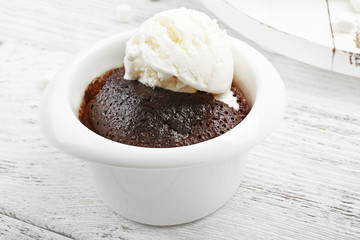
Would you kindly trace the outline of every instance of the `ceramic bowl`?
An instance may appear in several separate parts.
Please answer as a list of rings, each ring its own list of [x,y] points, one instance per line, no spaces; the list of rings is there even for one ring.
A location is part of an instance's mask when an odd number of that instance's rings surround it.
[[[60,71],[49,85],[42,102],[40,113],[42,131],[48,141],[62,152],[86,161],[98,195],[110,208],[126,218],[142,223],[153,225],[172,225],[185,223],[199,219],[212,213],[225,204],[235,192],[242,178],[248,150],[260,142],[272,132],[281,120],[285,110],[285,88],[279,75],[267,59],[251,47],[235,38],[228,37],[233,49],[234,65],[234,81],[243,91],[251,109],[247,117],[237,126],[219,137],[193,145],[173,148],[148,148],[126,145],[109,140],[89,130],[78,119],[78,110],[86,88],[91,81],[111,68],[120,67],[123,63],[125,44],[134,31],[128,31],[113,36],[101,41],[79,54],[74,61]]]

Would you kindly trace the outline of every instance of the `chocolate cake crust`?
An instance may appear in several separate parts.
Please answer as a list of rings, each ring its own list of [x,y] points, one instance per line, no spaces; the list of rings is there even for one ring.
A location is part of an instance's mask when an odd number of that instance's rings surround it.
[[[215,99],[213,95],[201,92],[191,94],[175,92],[159,88],[148,87],[137,81],[123,79],[125,69],[121,67],[110,70],[93,81],[86,90],[79,112],[79,119],[89,129],[106,138],[125,144],[137,146],[158,148],[175,147],[194,144],[211,139],[227,132],[241,122],[249,112],[249,108],[241,91],[233,85],[232,89],[240,106],[239,112],[224,103]]]

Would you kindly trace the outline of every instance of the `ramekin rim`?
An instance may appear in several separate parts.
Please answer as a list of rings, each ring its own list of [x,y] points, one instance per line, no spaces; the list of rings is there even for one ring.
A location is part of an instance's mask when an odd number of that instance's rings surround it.
[[[193,165],[204,164],[217,160],[237,157],[238,153],[245,151],[266,137],[274,129],[284,113],[285,109],[285,89],[282,80],[270,62],[262,55],[250,46],[235,38],[229,37],[232,46],[243,50],[245,49],[255,56],[254,63],[261,65],[264,71],[271,74],[266,77],[273,79],[273,84],[279,88],[278,101],[280,105],[274,118],[274,123],[268,128],[266,132],[258,132],[261,128],[257,111],[261,94],[269,96],[264,89],[257,89],[256,98],[251,110],[248,115],[239,125],[222,135],[206,141],[191,145],[181,147],[169,148],[149,148],[133,146],[115,142],[98,135],[85,127],[72,113],[71,106],[67,104],[68,108],[65,112],[66,121],[62,124],[68,123],[76,129],[68,129],[68,133],[60,137],[59,130],[55,130],[60,127],[61,122],[55,122],[53,117],[59,114],[49,114],[53,101],[61,101],[61,99],[54,98],[49,102],[49,95],[53,95],[59,89],[54,85],[64,82],[59,80],[70,71],[76,64],[93,51],[102,46],[120,37],[130,36],[134,30],[130,30],[111,36],[96,43],[80,53],[69,67],[62,70],[66,74],[59,74],[47,90],[47,93],[42,102],[41,111],[41,128],[47,140],[59,149],[75,157],[94,162],[121,167],[136,168],[162,168],[185,167]],[[234,137],[244,137],[246,141],[241,145],[234,141]],[[73,137],[75,133],[83,136],[76,136],[77,141],[83,140],[83,143],[68,141]],[[247,133],[244,136],[238,136],[238,131]],[[246,127],[254,129],[250,130],[240,131]],[[251,134],[258,134],[252,137]],[[259,90],[263,91],[258,94]],[[261,84],[265,84],[264,80]]]

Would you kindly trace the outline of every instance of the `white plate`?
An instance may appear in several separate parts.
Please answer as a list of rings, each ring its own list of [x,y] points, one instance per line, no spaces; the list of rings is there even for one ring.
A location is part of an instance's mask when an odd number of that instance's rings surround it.
[[[203,0],[203,4],[220,19],[242,35],[255,42],[266,49],[309,64],[325,69],[353,76],[360,77],[360,50],[356,45],[355,41],[356,31],[349,33],[341,33],[333,31],[331,23],[334,23],[336,16],[345,13],[351,14],[356,19],[360,19],[360,14],[353,11],[348,1],[342,0],[291,0],[219,0],[207,1]]]

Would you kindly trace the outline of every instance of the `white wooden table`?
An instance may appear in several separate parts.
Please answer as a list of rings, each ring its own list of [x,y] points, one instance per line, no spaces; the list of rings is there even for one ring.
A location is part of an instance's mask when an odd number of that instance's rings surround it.
[[[38,106],[47,81],[78,52],[90,44],[109,35],[135,27],[158,11],[182,5],[201,10],[211,15],[201,3],[189,0],[180,2],[167,0],[154,1],[144,0],[131,1],[134,8],[134,21],[128,25],[115,21],[114,8],[120,1],[83,0],[73,1],[49,0],[0,0],[0,227],[0,239],[199,239],[360,239],[360,79],[354,78],[315,68],[278,55],[265,52],[254,44],[250,43],[265,54],[279,71],[285,82],[288,92],[288,109],[282,125],[264,142],[251,151],[245,176],[235,196],[222,208],[207,218],[188,224],[170,227],[152,227],[132,222],[109,210],[97,196],[89,179],[83,161],[72,158],[56,150],[45,141],[38,127]],[[223,28],[228,29],[228,33],[242,39],[239,35],[220,22]]]

